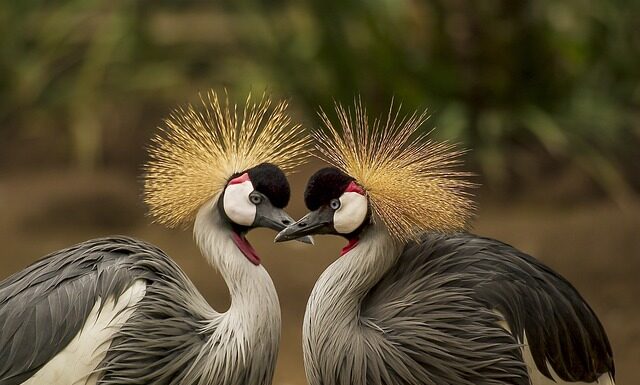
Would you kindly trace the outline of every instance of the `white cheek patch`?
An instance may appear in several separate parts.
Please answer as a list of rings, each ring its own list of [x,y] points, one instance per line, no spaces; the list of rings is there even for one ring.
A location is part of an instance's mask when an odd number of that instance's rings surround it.
[[[345,192],[340,198],[341,206],[334,214],[334,227],[338,233],[348,234],[356,230],[363,222],[366,216],[368,208],[368,202],[366,197],[356,192]]]
[[[223,199],[223,207],[226,214],[234,223],[244,226],[249,226],[253,224],[256,214],[256,207],[249,199],[249,195],[254,189],[252,182],[248,180],[241,183],[231,184],[226,187]]]

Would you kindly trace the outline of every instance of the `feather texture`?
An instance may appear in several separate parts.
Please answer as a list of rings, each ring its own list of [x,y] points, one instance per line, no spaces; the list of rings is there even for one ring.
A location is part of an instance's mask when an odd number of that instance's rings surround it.
[[[105,239],[87,242],[59,251],[48,256],[6,279],[0,283],[0,385],[17,385],[29,378],[49,360],[63,349],[77,334],[98,298],[118,298],[136,278],[136,274],[127,268],[131,262],[127,257],[130,253],[128,247],[133,241],[123,238],[119,240]],[[144,279],[145,275],[139,277]]]
[[[256,103],[250,94],[240,112],[237,105],[230,103],[228,97],[221,101],[216,92],[210,91],[201,101],[200,109],[191,105],[175,110],[166,121],[159,134],[153,138],[149,151],[150,160],[145,166],[145,188],[144,199],[154,220],[170,227],[188,224],[195,216],[199,208],[222,190],[228,179],[233,175],[262,163],[272,163],[286,172],[305,162],[308,153],[306,147],[309,141],[300,125],[292,124],[286,112],[287,104],[284,100],[272,107],[272,100],[265,95]]]
[[[325,113],[320,113],[326,129],[314,131],[316,146],[324,160],[356,179],[357,183],[364,187],[374,210],[395,238],[407,241],[428,230],[442,232],[465,229],[475,207],[467,191],[473,184],[463,179],[471,174],[455,170],[462,152],[455,149],[454,145],[444,142],[436,142],[428,139],[426,134],[417,134],[420,128],[427,118],[426,112],[400,117],[400,108],[395,109],[392,103],[386,118],[370,119],[364,106],[358,99],[353,110],[336,103],[339,126],[334,125]]]
[[[323,273],[313,290],[306,312],[303,333],[306,372],[310,385],[345,385],[349,384],[396,385],[426,385],[455,384],[464,385],[529,384],[526,368],[522,360],[520,346],[514,337],[498,325],[499,317],[473,295],[473,289],[456,284],[464,275],[446,273],[450,267],[445,253],[442,258],[430,260],[427,255],[415,255],[401,248],[381,229],[369,228],[358,245],[335,262]]]
[[[0,283],[0,385],[18,385],[29,379],[49,361],[64,349],[78,333],[96,303],[108,303],[100,298],[117,298],[136,281],[146,282],[146,293],[109,345],[105,359],[95,370],[98,384],[111,385],[126,383],[151,385],[234,384],[242,383],[271,384],[275,364],[280,327],[277,301],[271,280],[266,281],[267,288],[257,284],[257,277],[247,278],[259,293],[253,296],[258,301],[266,301],[259,295],[266,290],[276,300],[272,307],[259,306],[271,317],[276,319],[274,325],[257,330],[251,322],[240,322],[237,310],[220,314],[212,309],[177,264],[158,248],[144,242],[124,237],[111,237],[88,241],[51,254]],[[245,309],[260,323],[255,307]],[[257,336],[247,334],[255,328]],[[240,254],[237,259],[246,263]]]
[[[444,234],[424,233],[419,241],[407,243],[396,258],[383,235],[372,235],[370,228],[357,247],[339,259],[323,274],[314,288],[305,316],[305,367],[311,385],[365,384],[530,384],[521,344],[526,342],[535,365],[534,369],[549,378],[554,374],[557,381],[593,383],[602,378],[616,377],[609,340],[595,314],[578,293],[566,280],[535,259],[501,242],[465,233]]]

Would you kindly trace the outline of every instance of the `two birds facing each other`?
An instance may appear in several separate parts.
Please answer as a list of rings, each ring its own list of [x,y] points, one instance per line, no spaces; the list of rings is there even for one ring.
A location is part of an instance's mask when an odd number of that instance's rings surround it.
[[[295,223],[284,211],[291,193],[284,173],[304,162],[309,142],[299,125],[292,125],[283,102],[272,107],[268,97],[254,104],[249,98],[242,111],[210,93],[199,110],[190,106],[174,112],[152,144],[145,177],[145,198],[156,221],[172,227],[193,222],[194,237],[206,260],[221,273],[229,288],[232,304],[224,314],[213,310],[178,266],[159,249],[140,241],[120,236],[89,241],[49,255],[0,283],[0,385],[29,384],[271,384],[280,338],[280,307],[273,283],[245,236],[252,228],[265,227],[279,231],[276,241],[298,239],[309,242],[312,234],[337,234],[349,240],[340,257],[318,278],[308,303],[303,328],[305,370],[310,384],[494,384],[613,383],[614,367],[609,341],[594,312],[566,280],[536,260],[503,243],[464,232],[473,208],[464,173],[455,170],[459,153],[446,143],[436,143],[416,134],[426,115],[399,116],[392,108],[385,120],[370,121],[359,102],[353,111],[337,107],[339,129],[323,114],[325,129],[314,133],[320,156],[332,166],[314,173],[305,190],[305,202],[311,212]]]

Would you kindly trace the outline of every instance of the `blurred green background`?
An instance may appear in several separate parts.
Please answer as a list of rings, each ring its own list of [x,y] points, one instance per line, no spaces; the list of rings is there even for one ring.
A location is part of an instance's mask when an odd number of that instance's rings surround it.
[[[192,100],[198,91],[226,86],[232,93],[266,89],[290,99],[302,118],[313,126],[317,106],[329,106],[333,100],[348,101],[360,93],[374,111],[384,111],[393,95],[408,108],[430,108],[438,136],[455,139],[473,150],[472,158],[490,187],[502,189],[519,185],[521,179],[556,176],[571,167],[607,193],[623,200],[630,183],[639,184],[636,167],[640,137],[640,4],[636,1],[463,1],[244,1],[222,2],[190,1],[82,1],[64,2],[40,1],[5,1],[0,7],[0,112],[3,164],[20,168],[44,162],[90,169],[109,167],[130,169],[144,158],[140,146],[169,107]]]
[[[138,174],[146,156],[143,146],[173,107],[197,100],[199,92],[227,89],[239,101],[251,90],[290,99],[293,117],[310,128],[318,126],[317,108],[330,109],[334,100],[348,103],[359,93],[375,115],[386,111],[392,98],[402,102],[405,111],[428,108],[432,116],[424,130],[436,127],[434,136],[455,141],[470,149],[465,166],[478,174],[480,208],[474,231],[505,240],[545,261],[576,284],[601,317],[612,338],[619,369],[619,383],[634,382],[632,369],[640,363],[640,306],[632,293],[640,293],[640,211],[637,204],[640,181],[640,1],[633,0],[443,1],[378,0],[270,1],[23,1],[11,0],[0,3],[0,234],[5,249],[0,254],[0,279],[48,252],[91,237],[122,232],[152,241],[171,252],[216,307],[225,307],[224,285],[203,265],[186,232],[176,232],[149,225],[140,202]],[[299,333],[306,297],[318,275],[335,257],[341,241],[324,239],[311,251],[298,245],[271,245],[272,233],[262,231],[253,236],[258,250],[286,255],[266,260],[280,292],[285,325],[276,383],[303,383]],[[306,177],[321,164],[316,161],[292,178],[294,196],[291,211],[295,217],[304,213],[300,198]]]

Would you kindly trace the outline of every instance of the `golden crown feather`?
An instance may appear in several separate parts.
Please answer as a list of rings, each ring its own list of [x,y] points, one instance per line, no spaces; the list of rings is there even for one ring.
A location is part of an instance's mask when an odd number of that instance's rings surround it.
[[[319,113],[325,128],[314,131],[313,135],[320,158],[340,169],[352,177],[365,189],[375,213],[384,223],[394,238],[405,241],[414,239],[425,231],[448,232],[466,229],[475,207],[468,190],[475,185],[466,180],[472,174],[456,170],[464,151],[457,150],[455,145],[445,142],[437,142],[428,138],[429,133],[419,134],[419,129],[428,118],[426,111],[400,117],[401,106],[395,109],[392,101],[387,117],[370,120],[361,100],[357,99],[353,110],[336,102],[335,106],[340,130],[335,126],[324,111]]]
[[[201,105],[197,108],[190,104],[185,107],[174,110],[156,136],[152,138],[148,151],[150,159],[144,166],[144,200],[154,221],[172,227],[188,224],[203,204],[218,194],[231,176],[265,162],[274,164],[284,171],[289,171],[305,162],[308,156],[307,147],[310,141],[300,124],[292,124],[287,112],[288,104],[285,100],[274,104],[265,92],[256,103],[249,94],[240,112],[237,104],[231,104],[226,93],[223,101],[213,90],[200,97]]]

